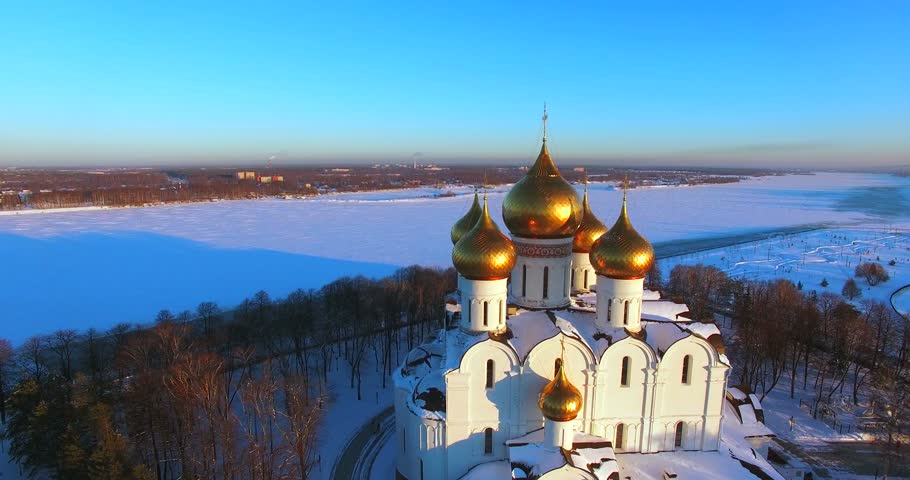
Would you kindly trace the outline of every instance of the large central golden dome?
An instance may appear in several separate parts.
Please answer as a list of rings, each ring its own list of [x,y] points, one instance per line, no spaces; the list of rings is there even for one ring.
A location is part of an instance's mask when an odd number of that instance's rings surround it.
[[[453,248],[452,257],[453,263],[456,269],[463,277],[473,280],[501,280],[509,277],[516,260],[516,250],[511,240],[501,233],[489,215],[486,198],[485,196],[482,212],[474,227],[460,238]]]
[[[621,211],[616,222],[607,233],[594,242],[590,254],[590,260],[597,274],[616,279],[635,279],[644,278],[651,269],[655,260],[655,252],[650,243],[634,229],[628,217],[625,194]]]
[[[573,236],[578,227],[581,215],[577,192],[560,174],[550,157],[545,139],[536,161],[525,177],[515,184],[506,196],[502,208],[503,217],[505,224],[513,236],[528,238],[567,238]]]
[[[573,252],[587,253],[591,251],[592,246],[595,241],[608,231],[605,224],[596,217],[591,210],[589,204],[586,184],[582,204],[582,215],[581,222],[573,238]]]
[[[583,400],[581,393],[575,386],[571,384],[565,374],[564,369],[563,362],[559,360],[557,371],[554,379],[547,384],[541,392],[538,404],[545,418],[553,421],[562,422],[574,420],[581,411]]]

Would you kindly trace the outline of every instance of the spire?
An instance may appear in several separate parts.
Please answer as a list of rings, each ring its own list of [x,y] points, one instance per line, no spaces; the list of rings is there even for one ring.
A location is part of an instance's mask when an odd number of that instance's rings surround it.
[[[546,143],[547,139],[547,123],[548,117],[547,112],[546,103],[544,103],[544,109],[542,118],[543,124],[543,142]]]

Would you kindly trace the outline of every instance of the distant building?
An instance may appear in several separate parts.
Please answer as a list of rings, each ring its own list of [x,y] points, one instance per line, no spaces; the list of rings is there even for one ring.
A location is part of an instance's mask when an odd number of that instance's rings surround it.
[[[236,178],[240,180],[255,180],[256,178],[256,172],[252,171],[240,171],[236,172]]]

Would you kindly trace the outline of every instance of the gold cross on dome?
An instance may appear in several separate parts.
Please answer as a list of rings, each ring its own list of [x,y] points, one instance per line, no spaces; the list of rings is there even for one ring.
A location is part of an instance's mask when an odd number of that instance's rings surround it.
[[[547,123],[548,117],[547,112],[546,103],[544,103],[544,112],[542,117],[543,125],[543,141],[546,142],[547,138]]]

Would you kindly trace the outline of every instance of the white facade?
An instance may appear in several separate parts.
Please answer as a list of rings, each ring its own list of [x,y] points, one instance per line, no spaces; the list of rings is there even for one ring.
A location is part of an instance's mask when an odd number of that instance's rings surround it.
[[[475,280],[467,279],[459,275],[458,280],[459,291],[461,292],[461,328],[475,332],[504,330],[506,325],[506,321],[508,286],[508,279],[494,280]]]
[[[507,320],[508,334],[472,333],[457,329],[443,333],[432,343],[420,347],[421,352],[439,352],[437,361],[429,367],[404,368],[397,374],[396,412],[400,447],[397,466],[400,475],[410,480],[436,478],[457,479],[478,464],[510,458],[505,442],[543,427],[545,422],[536,403],[541,390],[554,376],[556,358],[564,358],[567,378],[583,393],[583,408],[577,419],[570,423],[575,430],[610,440],[616,452],[654,452],[676,450],[716,450],[718,446],[728,365],[705,338],[705,324],[687,330],[690,322],[677,322],[670,319],[639,321],[643,336],[609,325],[599,328],[596,313],[579,308],[555,312],[523,311]],[[445,411],[428,411],[426,402],[416,399],[432,387],[444,391]],[[644,306],[660,313],[680,307],[672,302],[648,300]]]
[[[572,252],[572,267],[571,288],[572,292],[582,292],[591,291],[597,283],[597,275],[590,261],[590,257],[588,252]]]
[[[572,238],[550,239],[533,239],[512,236],[517,254],[517,260],[511,276],[510,299],[516,304],[522,307],[534,309],[561,308],[569,305],[572,258]]]
[[[611,326],[615,328],[625,328],[631,331],[638,331],[641,326],[641,312],[643,297],[643,279],[615,279],[602,276],[598,276],[598,285],[596,323],[598,327]]]

